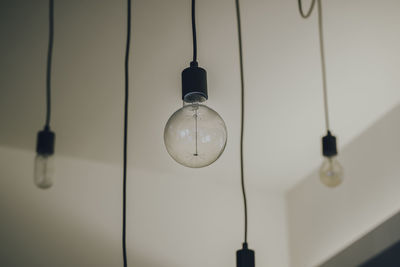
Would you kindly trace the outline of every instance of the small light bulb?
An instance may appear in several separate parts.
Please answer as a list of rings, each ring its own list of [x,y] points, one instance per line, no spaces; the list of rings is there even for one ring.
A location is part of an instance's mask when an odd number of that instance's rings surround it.
[[[322,183],[328,187],[335,187],[341,184],[343,180],[343,169],[340,163],[337,161],[336,157],[325,157],[325,159],[322,164],[319,171],[320,179]]]
[[[34,182],[36,186],[42,189],[46,189],[51,187],[53,183],[54,167],[54,150],[55,136],[54,132],[50,131],[50,129],[47,124],[44,129],[38,132],[37,139],[37,145],[36,150],[37,154],[35,159],[34,170]]]
[[[34,181],[37,187],[41,188],[42,189],[46,189],[51,187],[53,183],[54,169],[54,156],[52,155],[45,155],[37,154],[36,159],[35,157],[34,176]]]
[[[196,103],[190,103],[175,112],[169,119],[164,130],[164,141],[167,151],[174,160],[184,166],[194,168],[199,168],[207,166],[211,164],[217,160],[223,152],[225,148],[227,139],[227,132],[225,124],[222,118],[212,109],[204,105]]]

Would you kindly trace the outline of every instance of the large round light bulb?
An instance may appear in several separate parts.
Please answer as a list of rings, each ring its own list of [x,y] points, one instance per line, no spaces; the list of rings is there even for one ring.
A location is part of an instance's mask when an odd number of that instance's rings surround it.
[[[34,182],[36,186],[42,189],[46,189],[51,187],[53,183],[54,167],[54,159],[53,155],[47,155],[37,154],[36,159],[35,157],[34,176]]]
[[[184,106],[173,114],[169,119],[165,127],[164,134],[164,142],[167,150],[171,157],[177,162],[185,166],[193,168],[199,168],[207,166],[211,164],[217,160],[223,152],[225,148],[227,139],[227,130],[224,122],[217,112],[210,108],[204,105],[196,103],[191,103]]]
[[[322,164],[319,171],[320,179],[322,183],[328,187],[335,187],[341,184],[343,180],[343,169],[341,165],[337,160],[336,157],[325,157],[325,159]]]

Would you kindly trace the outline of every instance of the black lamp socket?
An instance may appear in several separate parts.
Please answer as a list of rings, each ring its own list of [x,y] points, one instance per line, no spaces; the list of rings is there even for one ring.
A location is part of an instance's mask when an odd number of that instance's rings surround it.
[[[336,137],[332,135],[330,131],[328,131],[327,135],[322,138],[322,152],[323,156],[328,157],[332,157],[338,155],[336,142]]]
[[[203,102],[208,99],[207,84],[207,75],[206,70],[198,66],[197,62],[191,62],[190,67],[183,70],[182,75],[182,100],[188,103],[199,102]]]
[[[55,133],[46,128],[43,130],[38,132],[37,138],[37,142],[36,151],[39,155],[45,155],[49,156],[54,154],[55,134]]]
[[[248,249],[248,247],[247,243],[243,243],[243,247],[242,249],[237,251],[236,254],[237,263],[237,267],[255,267],[255,252],[252,250]]]

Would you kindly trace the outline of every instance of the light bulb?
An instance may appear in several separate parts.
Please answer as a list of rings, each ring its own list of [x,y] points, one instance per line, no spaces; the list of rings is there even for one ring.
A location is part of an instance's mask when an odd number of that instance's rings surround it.
[[[38,132],[37,139],[37,145],[36,150],[37,154],[35,159],[34,174],[34,182],[36,186],[42,189],[46,189],[51,187],[53,183],[54,167],[54,152],[55,136],[54,132],[50,131],[50,129],[47,124],[43,130]]]
[[[341,184],[343,180],[343,169],[341,165],[336,158],[337,157],[325,157],[325,159],[322,164],[319,171],[320,179],[322,183],[328,187],[335,187]]]
[[[45,155],[37,154],[36,159],[35,157],[34,176],[34,181],[37,187],[41,188],[42,189],[46,189],[51,187],[53,183],[54,167],[54,162],[53,155]]]
[[[204,105],[196,103],[190,103],[175,112],[169,119],[164,130],[164,142],[167,150],[171,157],[177,162],[185,166],[193,168],[199,168],[207,166],[211,164],[217,160],[223,152],[225,148],[227,139],[227,130],[224,122],[217,112],[210,108]]]

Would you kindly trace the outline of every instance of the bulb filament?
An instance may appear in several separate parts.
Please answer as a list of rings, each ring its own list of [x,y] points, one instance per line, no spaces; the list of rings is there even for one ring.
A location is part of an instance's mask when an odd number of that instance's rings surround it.
[[[194,107],[195,111],[194,117],[195,119],[195,153],[192,155],[197,156],[198,156],[198,124],[197,119],[198,121],[198,115],[197,110],[198,112],[198,107],[196,106]]]

